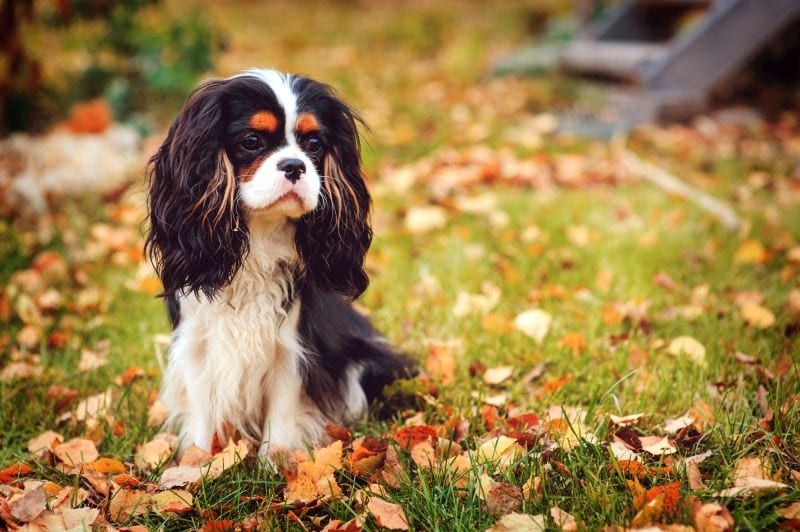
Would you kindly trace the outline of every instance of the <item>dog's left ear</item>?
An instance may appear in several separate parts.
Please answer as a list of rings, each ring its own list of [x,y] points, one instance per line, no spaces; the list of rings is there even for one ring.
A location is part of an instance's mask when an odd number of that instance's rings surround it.
[[[297,224],[296,240],[303,265],[303,274],[307,280],[320,287],[353,299],[361,295],[368,285],[368,277],[364,269],[364,260],[372,240],[372,232],[369,219],[371,199],[365,183],[361,165],[358,124],[363,122],[351,108],[330,94],[328,115],[332,121],[327,126],[329,134],[328,149],[322,162],[322,187],[319,205],[315,210],[300,218]]]

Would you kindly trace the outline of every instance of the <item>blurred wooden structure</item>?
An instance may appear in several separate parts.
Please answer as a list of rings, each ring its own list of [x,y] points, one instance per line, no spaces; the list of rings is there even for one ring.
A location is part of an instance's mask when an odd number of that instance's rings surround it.
[[[643,119],[682,119],[705,109],[712,91],[732,75],[791,25],[800,25],[800,0],[629,0],[617,6],[607,15],[594,22],[587,22],[591,6],[588,0],[578,0],[577,11],[584,20],[577,38],[559,54],[560,65],[568,72],[626,81],[640,90],[642,108],[638,110]]]

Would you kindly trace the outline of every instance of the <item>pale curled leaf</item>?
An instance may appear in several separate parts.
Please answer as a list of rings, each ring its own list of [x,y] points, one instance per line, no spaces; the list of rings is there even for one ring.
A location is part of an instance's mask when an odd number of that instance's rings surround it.
[[[491,527],[484,532],[544,532],[547,528],[545,516],[541,514],[534,515],[522,514],[514,512],[503,516]]]
[[[543,310],[539,309],[532,309],[519,314],[514,321],[514,326],[521,332],[534,339],[537,343],[541,343],[549,331],[552,321],[551,315]]]
[[[398,504],[388,502],[378,497],[372,497],[367,504],[367,508],[379,526],[394,530],[409,530],[408,521],[402,507]]]
[[[668,353],[674,356],[684,356],[696,364],[702,367],[706,367],[706,350],[702,343],[695,339],[689,336],[680,336],[671,341],[667,349]]]

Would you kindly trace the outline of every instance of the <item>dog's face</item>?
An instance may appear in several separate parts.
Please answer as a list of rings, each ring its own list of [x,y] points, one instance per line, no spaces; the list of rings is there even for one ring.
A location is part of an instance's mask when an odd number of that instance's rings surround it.
[[[368,218],[370,199],[361,173],[356,114],[326,86],[308,78],[289,76],[270,70],[252,70],[227,79],[208,82],[194,93],[172,125],[166,139],[152,160],[149,191],[150,227],[146,245],[168,294],[190,291],[211,297],[231,280],[241,266],[249,247],[248,223],[259,217],[285,219],[296,226],[295,237],[303,278],[319,286],[354,298],[367,287],[362,261],[372,238]]]

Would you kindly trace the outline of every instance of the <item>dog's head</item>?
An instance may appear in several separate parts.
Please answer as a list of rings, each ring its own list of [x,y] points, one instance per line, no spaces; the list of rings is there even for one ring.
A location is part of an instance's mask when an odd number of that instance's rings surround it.
[[[267,70],[251,70],[227,79],[209,81],[198,88],[190,97],[151,162],[149,185],[149,232],[145,246],[162,280],[165,294],[191,292],[212,297],[235,277],[249,250],[248,222],[258,217],[284,219],[296,226],[295,239],[303,280],[354,299],[361,294],[369,283],[362,264],[372,236],[369,220],[370,199],[361,171],[357,114],[334,94],[330,87],[310,79]]]

